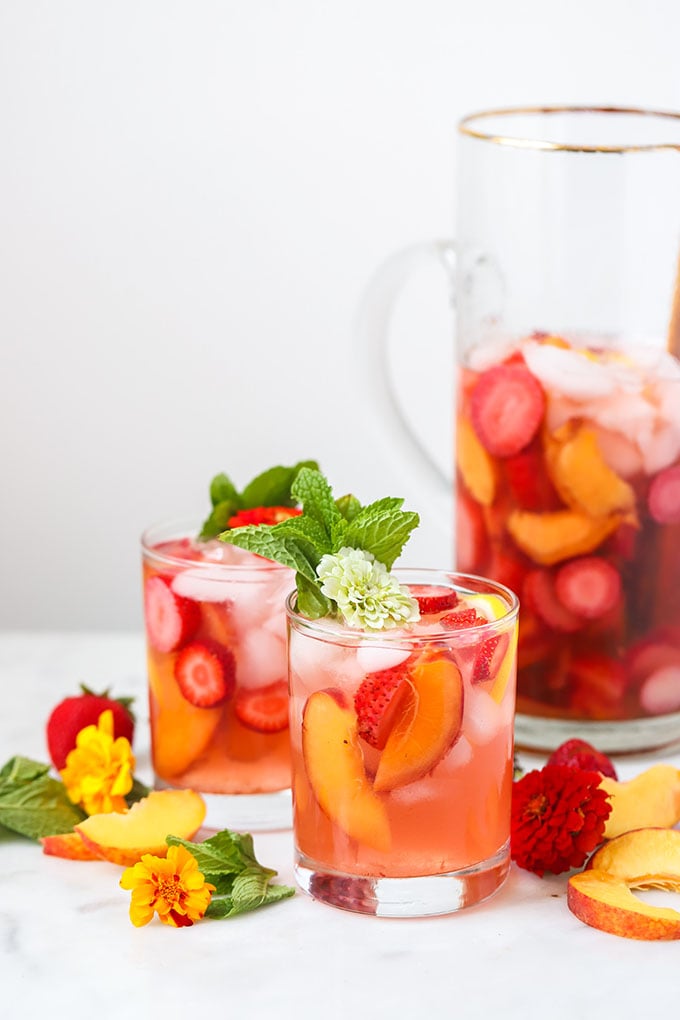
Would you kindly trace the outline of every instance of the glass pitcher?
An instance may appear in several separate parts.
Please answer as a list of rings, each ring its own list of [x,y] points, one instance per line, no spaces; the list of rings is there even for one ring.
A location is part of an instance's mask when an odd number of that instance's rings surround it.
[[[387,262],[370,288],[360,310],[360,340],[382,408],[421,472],[429,452],[414,438],[388,375],[389,326],[395,297],[411,269],[424,258],[439,258],[451,279],[455,308],[454,566],[458,570],[491,577],[516,591],[521,603],[516,738],[519,746],[548,751],[570,737],[580,737],[609,752],[648,751],[680,740],[680,113],[613,108],[547,108],[495,110],[466,117],[459,125],[456,241],[417,246]],[[415,353],[409,378],[425,382],[428,370]]]

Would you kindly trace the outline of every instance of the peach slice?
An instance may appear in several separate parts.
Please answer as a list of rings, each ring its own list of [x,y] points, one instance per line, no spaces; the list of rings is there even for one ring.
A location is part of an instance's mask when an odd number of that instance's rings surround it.
[[[457,422],[456,435],[457,462],[465,487],[478,503],[489,507],[493,502],[496,489],[496,471],[493,459],[479,440],[470,421],[464,417],[460,417]]]
[[[676,829],[650,827],[626,832],[602,845],[589,860],[587,868],[605,871],[614,876],[634,883],[636,888],[657,888],[680,892],[680,831]]]
[[[604,838],[610,840],[631,830],[649,827],[674,827],[680,820],[680,770],[669,764],[657,764],[647,769],[628,781],[619,781],[603,776],[600,786],[609,794],[612,810],[605,824]]]
[[[191,790],[163,790],[152,792],[145,798],[137,802],[125,813],[104,813],[92,815],[74,828],[86,846],[103,859],[124,866],[132,865],[146,853],[165,858],[168,848],[164,840],[171,834],[184,839],[191,839],[201,826],[206,814],[206,806],[202,796]]]
[[[567,905],[574,915],[585,923],[600,930],[625,937],[646,940],[667,940],[680,938],[680,912],[670,908],[657,907],[644,902],[633,895],[629,889],[639,887],[637,881],[624,878],[599,869],[590,869],[568,878]]]
[[[414,695],[409,709],[392,729],[381,755],[374,782],[374,789],[379,792],[386,792],[420,779],[433,769],[455,742],[460,733],[463,715],[463,682],[459,668],[452,659],[439,652],[426,649],[409,670]]]
[[[594,430],[582,425],[575,432],[571,423],[567,423],[546,439],[546,456],[549,473],[556,490],[567,505],[592,517],[604,517],[617,512],[632,511],[635,505],[635,494],[633,488],[610,468],[602,456]]]
[[[306,702],[302,722],[302,740],[303,756],[310,785],[321,809],[343,832],[360,843],[383,852],[390,851],[391,835],[385,805],[373,790],[366,774],[363,755],[359,742],[356,714],[349,706],[342,691],[331,689],[313,692]]]
[[[44,854],[72,860],[101,860],[101,856],[86,845],[78,832],[67,832],[67,833],[51,835],[40,838]]]
[[[562,510],[546,513],[515,510],[508,517],[507,527],[517,546],[536,563],[546,566],[594,551],[605,539],[615,531],[621,522],[620,516],[614,515],[597,519],[575,510]]]
[[[223,714],[223,706],[215,708],[199,708],[192,705],[182,696],[172,671],[173,655],[163,655],[164,664],[161,668],[150,654],[147,663],[150,692],[152,697],[153,726],[152,731],[152,755],[154,768],[158,775],[168,780],[180,775],[199,757],[209,744]]]

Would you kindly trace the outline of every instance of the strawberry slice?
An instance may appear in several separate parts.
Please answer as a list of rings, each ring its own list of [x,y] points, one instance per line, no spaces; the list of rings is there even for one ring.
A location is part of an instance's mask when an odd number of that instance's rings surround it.
[[[570,707],[587,718],[611,720],[622,717],[624,706],[624,699],[628,681],[623,663],[603,653],[591,652],[575,656],[569,664],[567,686],[569,693]]]
[[[509,636],[505,634],[492,636],[481,643],[476,652],[472,672],[472,683],[475,684],[488,680],[496,675],[501,665],[509,644]]]
[[[524,581],[522,592],[522,598],[529,610],[544,623],[553,630],[563,633],[573,633],[581,629],[584,624],[583,619],[569,610],[556,595],[553,575],[550,571],[543,569],[537,569],[529,572]]]
[[[476,626],[488,622],[484,617],[478,615],[474,608],[466,608],[449,613],[440,619],[439,623],[447,629],[462,629]]]
[[[652,481],[648,494],[648,505],[651,516],[658,523],[665,524],[680,523],[680,463],[660,471]]]
[[[457,593],[452,589],[443,586],[423,584],[424,585],[412,584],[409,588],[409,593],[417,602],[422,615],[436,614],[454,608],[459,602]]]
[[[479,571],[484,560],[487,544],[487,540],[484,520],[480,506],[463,492],[459,482],[455,515],[456,527],[455,545],[457,569],[464,572]]]
[[[515,504],[522,509],[536,511],[557,509],[559,500],[547,475],[539,442],[535,442],[525,449],[504,459],[503,465],[510,492]]]
[[[470,406],[472,424],[479,439],[488,452],[495,456],[505,458],[517,454],[530,443],[536,434],[543,417],[545,408],[545,397],[540,384],[524,365],[504,363],[493,367],[481,375],[471,395]]]
[[[622,587],[620,574],[609,562],[599,557],[592,556],[575,559],[560,567],[556,574],[554,586],[557,597],[570,613],[582,618],[590,620],[599,619],[615,607],[620,598]]]
[[[247,525],[257,525],[262,524],[273,525],[294,516],[298,516],[302,513],[301,509],[282,506],[264,506],[255,508],[240,510],[228,520],[228,528],[236,528]]]
[[[196,641],[181,649],[175,662],[174,674],[183,697],[194,706],[202,708],[213,707],[222,703],[233,693],[235,682],[235,660],[230,650],[211,641]]]
[[[234,702],[234,710],[237,717],[242,724],[251,729],[263,733],[276,733],[287,729],[289,724],[289,708],[288,689],[286,681],[280,680],[261,688],[245,689],[240,690]]]
[[[355,693],[354,704],[358,722],[358,733],[370,746],[382,750],[396,722],[411,700],[412,686],[407,669],[401,666],[374,673],[366,677]]]
[[[554,764],[582,769],[582,770],[599,772],[615,780],[618,778],[615,767],[609,758],[603,753],[584,740],[575,738],[562,743],[548,758],[547,764]]]
[[[171,579],[161,575],[153,575],[146,580],[144,588],[144,606],[147,636],[150,643],[158,652],[174,652],[192,638],[200,623],[200,609],[198,603],[190,599],[177,595],[170,587]]]

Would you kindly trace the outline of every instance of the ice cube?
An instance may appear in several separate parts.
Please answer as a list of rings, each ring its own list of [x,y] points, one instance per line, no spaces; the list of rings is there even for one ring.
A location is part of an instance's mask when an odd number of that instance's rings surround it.
[[[479,745],[488,743],[497,735],[503,724],[502,712],[500,707],[487,690],[480,686],[471,685],[465,692],[463,728],[465,733],[471,744]]]
[[[240,636],[236,651],[236,675],[237,685],[244,688],[255,688],[267,686],[279,680],[287,680],[287,659],[285,643],[270,632],[260,629],[253,629]]]
[[[598,447],[606,464],[620,477],[626,479],[630,478],[642,471],[643,461],[639,447],[629,439],[620,433],[595,426]]]
[[[362,645],[358,650],[356,656],[358,666],[365,673],[372,673],[390,669],[407,660],[411,653],[410,649],[404,648],[387,647],[378,645]]]
[[[663,425],[644,437],[640,444],[641,446],[645,472],[650,475],[655,474],[674,463],[680,453],[680,432],[672,425]]]
[[[216,565],[206,564],[202,566],[190,568],[179,573],[173,579],[171,588],[177,595],[201,602],[226,602],[232,594],[232,588],[225,577],[224,569]]]
[[[524,358],[528,367],[546,389],[568,396],[581,399],[598,396],[604,396],[613,392],[615,387],[615,381],[605,365],[588,357],[581,351],[557,347],[551,344],[542,344],[529,340],[523,347]]]

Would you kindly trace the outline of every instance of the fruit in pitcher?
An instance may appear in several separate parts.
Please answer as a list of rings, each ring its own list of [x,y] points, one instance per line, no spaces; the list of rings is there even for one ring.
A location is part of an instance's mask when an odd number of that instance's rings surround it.
[[[176,660],[174,670],[176,680],[183,697],[194,706],[201,708],[210,708],[221,704],[229,698],[233,692],[235,684],[235,663],[233,654],[228,648],[209,641],[196,641],[182,649]]]
[[[171,581],[160,575],[155,575],[146,579],[144,587],[144,606],[147,636],[151,645],[159,652],[171,652],[183,646],[196,633],[200,620],[200,609],[198,603],[191,599],[176,594],[171,587]]]
[[[46,723],[46,738],[49,755],[55,767],[60,770],[65,767],[68,753],[75,748],[77,736],[80,730],[90,725],[96,725],[102,712],[109,710],[113,713],[114,738],[124,737],[132,744],[134,733],[134,718],[130,710],[131,698],[112,699],[107,691],[97,695],[85,686],[81,686],[82,694],[65,698],[52,711]]]
[[[76,826],[75,831],[79,834],[85,845],[103,859],[125,866],[133,865],[145,852],[164,858],[167,853],[166,837],[171,834],[184,839],[191,839],[199,829],[205,817],[206,807],[203,798],[192,790],[163,790],[152,792],[145,798],[137,802],[125,813],[109,813],[92,815]]]
[[[314,795],[324,813],[349,837],[380,851],[390,851],[391,837],[386,808],[373,789],[365,771],[363,755],[359,743],[356,716],[342,692],[334,690],[321,690],[311,694],[305,705],[302,722],[302,749],[307,776]]]
[[[408,669],[412,693],[407,709],[395,723],[382,750],[374,782],[374,790],[381,792],[388,791],[420,779],[434,768],[453,745],[460,734],[463,716],[463,684],[460,670],[452,658],[426,649]]]
[[[602,752],[598,750],[589,743],[579,738],[574,738],[564,742],[552,752],[548,759],[547,763],[574,767],[586,770],[599,772],[615,780],[618,778],[615,767],[609,758]]]
[[[494,456],[505,457],[514,455],[527,446],[536,434],[544,415],[545,399],[542,387],[522,363],[505,363],[497,365],[481,374],[470,396],[470,412],[473,428],[486,450]]]
[[[575,559],[561,566],[555,577],[555,593],[562,604],[576,616],[588,619],[599,619],[615,607],[621,596],[622,587],[620,574],[608,561],[600,557],[591,556]]]
[[[601,453],[596,434],[591,427],[581,426],[575,432],[571,421],[550,436],[546,451],[546,463],[554,486],[565,503],[575,510],[594,518],[600,518],[619,512],[632,511],[635,505],[635,493],[631,485],[622,479],[608,466]]]
[[[680,771],[670,764],[658,764],[648,768],[627,782],[617,781],[604,776],[600,785],[609,796],[612,809],[605,826],[604,837],[609,840],[634,829],[649,827],[674,827],[680,820]]]
[[[464,417],[459,417],[456,429],[457,462],[465,487],[477,502],[485,506],[490,506],[493,502],[496,489],[496,468],[492,458],[480,441],[469,420]]]
[[[261,688],[244,689],[237,694],[234,703],[234,713],[241,723],[250,729],[263,733],[276,733],[287,729],[289,724],[289,711],[288,688],[286,681],[280,680]]]
[[[549,566],[565,560],[592,552],[619,527],[620,518],[615,515],[601,518],[593,518],[579,511],[567,509],[546,513],[516,510],[510,513],[507,523],[507,529],[519,548],[537,564]]]
[[[650,486],[648,496],[648,504],[650,515],[659,524],[671,524],[680,523],[680,465],[676,465],[659,472],[653,480]]]

